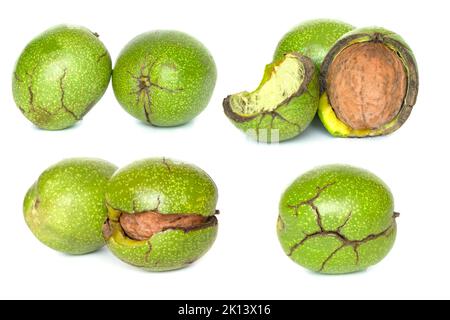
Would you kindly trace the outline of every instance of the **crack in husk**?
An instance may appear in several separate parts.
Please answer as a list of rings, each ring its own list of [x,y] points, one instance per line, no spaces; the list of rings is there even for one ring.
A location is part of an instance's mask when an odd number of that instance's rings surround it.
[[[35,69],[31,72],[27,71],[26,75],[28,79],[27,90],[29,98],[28,99],[28,104],[29,110],[25,110],[22,106],[18,106],[22,113],[27,114],[27,113],[34,114],[39,118],[38,123],[45,123],[49,121],[50,117],[57,115],[60,110],[62,110],[72,116],[77,121],[81,120],[81,117],[77,116],[73,111],[69,109],[65,103],[65,98],[66,94],[64,86],[64,81],[67,76],[67,68],[64,69],[62,75],[58,81],[59,89],[61,93],[60,100],[60,106],[56,110],[52,112],[35,104],[35,93],[33,88],[34,84],[34,77]],[[16,71],[14,74],[16,79],[20,83],[25,83],[25,81],[19,77]]]
[[[67,69],[64,69],[63,75],[61,77],[59,81],[59,84],[61,92],[61,100],[60,98],[61,104],[61,108],[68,113],[76,120],[80,120],[80,118],[71,110],[67,107],[64,100],[65,98],[65,94],[64,81],[67,75]]]
[[[316,218],[317,224],[321,232],[325,231],[325,229],[322,222],[322,218],[319,209],[315,204],[315,201],[319,199],[319,198],[322,194],[324,192],[329,188],[336,184],[336,182],[331,182],[333,183],[329,183],[322,187],[317,187],[317,191],[315,195],[311,198],[305,201],[303,201],[296,205],[292,205],[288,207],[295,210],[295,217],[299,215],[298,211],[301,207],[306,205],[310,206],[313,210],[316,216]]]
[[[169,163],[167,158],[163,158],[163,163],[166,167],[170,174],[172,171],[172,169]]]
[[[149,262],[150,258],[150,254],[152,253],[153,249],[153,245],[151,243],[150,238],[147,242],[148,247],[148,251],[147,251],[144,256],[144,260],[147,264]]]
[[[153,112],[153,102],[152,95],[154,88],[166,92],[173,94],[180,92],[184,90],[183,88],[174,89],[163,86],[159,84],[152,79],[152,73],[155,67],[159,62],[159,59],[155,59],[150,63],[146,62],[141,65],[140,71],[138,75],[136,75],[130,71],[127,72],[136,83],[137,90],[130,93],[132,95],[136,95],[136,103],[138,106],[142,103],[145,116],[147,122],[152,124],[151,115]],[[149,57],[147,56],[145,60],[148,61]]]
[[[268,129],[270,133],[274,130],[273,128],[275,119],[279,118],[278,119],[296,127],[297,127],[298,131],[301,131],[301,126],[298,124],[291,121],[287,119],[278,112],[276,111],[271,111],[269,112],[265,112],[260,114],[260,118],[256,126],[256,128],[257,140],[260,141],[260,132],[261,130],[265,130],[267,129],[262,129],[261,127],[263,120],[267,117],[271,117],[270,126],[269,124],[269,129]]]
[[[341,232],[348,224],[353,216],[353,212],[350,212],[343,223],[334,231],[326,230],[323,225],[322,216],[318,207],[315,203],[326,190],[336,184],[337,182],[329,183],[322,187],[317,187],[317,192],[313,197],[305,201],[303,201],[295,205],[287,206],[294,211],[294,215],[298,218],[300,206],[308,206],[312,208],[316,216],[316,221],[319,231],[308,234],[304,233],[305,237],[299,242],[292,246],[287,256],[291,256],[308,241],[315,238],[328,237],[332,237],[341,242],[341,245],[330,254],[323,262],[318,272],[323,272],[331,260],[342,250],[348,247],[352,248],[355,255],[355,263],[358,267],[360,263],[360,254],[359,250],[360,246],[369,242],[385,237],[389,237],[394,230],[395,224],[395,219],[399,217],[398,213],[394,212],[392,219],[393,220],[390,226],[378,234],[372,234],[360,240],[350,240]]]
[[[97,63],[98,63],[104,58],[108,55],[108,51],[105,51],[104,53],[100,55],[97,59]]]

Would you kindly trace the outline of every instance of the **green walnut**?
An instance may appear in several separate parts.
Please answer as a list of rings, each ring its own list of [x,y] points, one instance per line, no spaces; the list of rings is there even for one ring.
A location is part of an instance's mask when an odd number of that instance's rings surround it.
[[[113,74],[113,86],[116,97],[124,109],[130,114],[136,118],[154,126],[168,127],[182,125],[192,120],[204,110],[210,101],[215,85],[217,74],[215,63],[211,55],[202,43],[187,34],[175,31],[156,31],[143,34],[132,40],[122,51],[115,66]]]
[[[103,160],[94,159],[76,158],[62,161],[51,167],[41,174],[36,183],[29,189],[24,201],[24,215],[26,223],[32,232],[42,243],[55,250],[68,254],[79,255],[89,253],[97,250],[106,244],[102,235],[102,229],[107,217],[107,210],[104,200],[104,195],[108,181],[115,171],[117,167]]]
[[[354,167],[342,165],[331,165],[318,168],[307,173],[298,178],[283,194],[280,204],[280,213],[277,227],[279,239],[285,252],[293,261],[306,268],[315,272],[327,274],[343,274],[361,271],[380,262],[390,251],[394,244],[397,232],[396,219],[399,215],[394,212],[394,202],[392,194],[384,182],[370,172]]]
[[[62,25],[48,30],[43,33],[30,42],[20,56],[16,65],[13,80],[13,94],[17,106],[25,116],[29,120],[41,129],[54,130],[64,129],[72,126],[83,118],[100,99],[106,91],[110,80],[112,69],[111,59],[107,50],[96,34],[82,27]]]
[[[354,27],[346,23],[340,21],[324,19],[306,21],[298,25],[285,35],[279,43],[274,56],[274,60],[278,60],[285,54],[293,52],[298,52],[311,58],[319,70],[325,57],[331,48],[342,35],[354,29]]]
[[[319,115],[326,128],[333,136],[342,137],[359,137],[376,136],[389,134],[400,128],[408,118],[416,101],[418,93],[418,74],[417,65],[411,49],[400,36],[390,31],[380,28],[364,28],[351,31],[343,36],[332,48],[325,59],[321,71],[321,87],[323,93],[320,100]]]
[[[319,101],[319,78],[313,63],[311,59],[298,53],[290,53],[283,56],[280,60],[266,66],[265,72],[261,84],[254,92],[243,92],[228,96],[223,103],[224,112],[236,127],[244,131],[250,136],[260,142],[274,143],[291,139],[297,136],[307,128],[317,113]]]
[[[210,249],[216,239],[218,228],[218,224],[216,207],[218,196],[218,192],[215,184],[205,172],[194,166],[165,159],[146,159],[132,164],[118,171],[112,178],[106,191],[106,200],[109,211],[109,218],[104,227],[104,235],[108,245],[114,255],[128,264],[142,268],[149,271],[165,271],[179,269],[189,265],[196,261]]]

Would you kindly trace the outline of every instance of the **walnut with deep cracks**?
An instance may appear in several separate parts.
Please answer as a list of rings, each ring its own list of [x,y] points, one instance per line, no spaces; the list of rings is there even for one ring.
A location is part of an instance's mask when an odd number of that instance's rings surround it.
[[[407,75],[402,62],[395,52],[382,43],[372,42],[353,44],[340,52],[330,66],[326,81],[330,102],[338,118],[354,129],[358,130],[371,129],[377,129],[392,121],[399,113],[406,95],[408,82]]]
[[[184,230],[186,231],[195,230],[207,227],[217,221],[215,217],[206,217],[198,215],[165,214],[149,211],[151,212],[138,213],[134,214],[122,213],[119,219],[120,226],[127,237],[133,240],[140,241],[144,241],[152,238],[155,234],[169,230]],[[103,231],[105,238],[109,238],[112,234],[111,228],[109,222],[106,222]]]

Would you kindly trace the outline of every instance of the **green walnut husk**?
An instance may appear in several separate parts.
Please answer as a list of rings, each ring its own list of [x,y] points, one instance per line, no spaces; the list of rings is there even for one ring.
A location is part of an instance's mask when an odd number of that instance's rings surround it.
[[[24,216],[27,224],[31,231],[42,243],[55,250],[68,254],[79,255],[95,251],[106,245],[101,231],[107,216],[107,209],[104,202],[104,195],[108,181],[117,168],[113,165],[103,160],[93,159],[77,158],[62,161],[49,168],[41,174],[36,183],[30,188],[25,197],[24,204]]]
[[[208,105],[214,89],[217,76],[216,65],[211,55],[205,46],[197,40],[187,34],[176,31],[156,31],[143,34],[132,40],[122,51],[115,65],[113,76],[113,86],[116,97],[120,104],[129,114],[142,121],[155,126],[168,127],[181,125],[190,121],[200,114]]]
[[[288,53],[280,60],[266,66],[264,76],[258,88],[252,92],[243,92],[228,96],[223,103],[224,112],[234,125],[259,142],[275,143],[291,139],[299,135],[309,126],[317,111],[319,99],[319,78],[312,60],[297,53]]]
[[[419,82],[417,64],[411,48],[400,36],[383,28],[373,27],[354,30],[344,35],[332,48],[325,59],[321,71],[321,89],[322,93],[319,109],[319,116],[327,130],[335,137],[362,137],[386,135],[398,130],[408,118],[417,99]]]
[[[103,96],[109,84],[112,70],[112,64],[110,56],[106,48],[96,34],[82,27],[62,25],[48,30],[43,33],[30,42],[20,55],[14,71],[13,84],[13,94],[17,106],[29,121],[41,129],[58,130],[70,127],[82,119]]]
[[[217,188],[209,176],[202,170],[194,166],[166,159],[146,159],[132,164],[118,171],[110,181],[106,194],[106,200],[109,211],[109,219],[104,227],[104,235],[110,249],[118,258],[127,263],[151,271],[166,271],[178,269],[188,266],[204,255],[211,247],[216,239],[218,228],[217,213],[216,208],[218,196]]]
[[[281,59],[285,54],[293,52],[298,52],[311,58],[319,70],[325,57],[331,48],[341,36],[354,29],[353,26],[343,22],[335,20],[323,19],[317,19],[304,22],[298,25],[282,37],[273,56],[275,61]]]
[[[399,215],[394,212],[394,202],[392,194],[384,182],[368,171],[353,167],[342,165],[332,165],[317,168],[299,177],[283,194],[280,204],[280,213],[277,227],[279,239],[286,254],[296,263],[312,271],[325,274],[343,274],[361,271],[380,262],[389,253],[395,242],[397,230],[396,219]]]

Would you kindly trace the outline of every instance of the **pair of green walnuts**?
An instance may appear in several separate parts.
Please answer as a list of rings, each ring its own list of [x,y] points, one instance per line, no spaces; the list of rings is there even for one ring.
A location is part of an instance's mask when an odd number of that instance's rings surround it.
[[[43,243],[51,248],[68,254],[79,255],[96,251],[106,244],[117,257],[132,265],[155,271],[163,271],[181,268],[195,262],[211,247],[216,238],[218,225],[216,206],[218,197],[216,185],[206,173],[197,167],[166,159],[150,159],[139,161],[119,170],[116,166],[103,160],[78,158],[65,160],[47,169],[29,190],[24,200],[24,213],[27,224],[35,236]]]
[[[360,137],[384,135],[397,130],[407,120],[416,101],[418,92],[418,70],[412,50],[399,35],[381,28],[357,28],[342,22],[327,20],[315,20],[301,24],[285,35],[279,44],[274,56],[275,62],[267,66],[261,83],[255,91],[238,93],[227,97],[223,104],[225,114],[238,127],[262,142],[278,142],[295,138],[307,128],[317,113],[331,135],[342,137]],[[13,80],[13,91],[16,104],[26,117],[40,128],[55,130],[70,127],[80,120],[99,100],[107,89],[111,76],[116,97],[125,110],[136,118],[156,126],[177,126],[193,120],[207,106],[214,90],[217,74],[215,63],[207,49],[198,41],[186,34],[173,31],[157,31],[144,34],[131,41],[121,53],[113,71],[110,55],[95,33],[81,27],[59,26],[45,32],[32,41],[24,50],[17,63]]]
[[[62,25],[47,30],[29,43],[20,56],[15,68],[13,80],[13,94],[17,106],[28,119],[41,129],[58,130],[71,127],[84,117],[101,98],[107,90],[111,77],[116,98],[126,111],[135,117],[155,126],[177,126],[188,122],[198,115],[207,105],[212,95],[216,80],[216,67],[213,59],[208,51],[200,42],[186,34],[174,31],[158,31],[142,34],[131,41],[122,51],[117,61],[113,73],[111,58],[109,52],[96,34],[82,27]]]
[[[46,170],[27,192],[24,202],[24,216],[29,228],[40,241],[51,248],[65,253],[77,255],[93,252],[107,244],[113,254],[128,264],[151,271],[165,271],[183,268],[195,262],[209,250],[215,241],[218,229],[217,210],[218,191],[215,184],[208,174],[195,166],[163,158],[141,160],[119,170],[112,164],[103,160],[78,158],[63,161]],[[277,229],[280,241],[286,254],[302,266],[316,272],[330,274],[340,274],[361,271],[381,261],[391,249],[395,241],[397,228],[393,197],[387,186],[378,178],[365,170],[343,165],[330,165],[312,170],[298,178],[284,193],[280,203]]]

